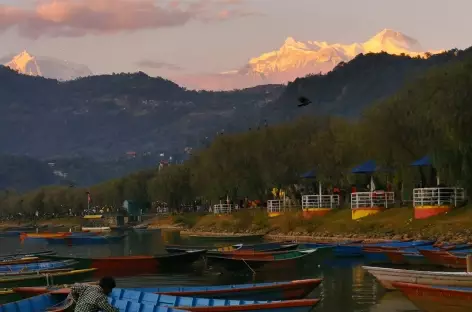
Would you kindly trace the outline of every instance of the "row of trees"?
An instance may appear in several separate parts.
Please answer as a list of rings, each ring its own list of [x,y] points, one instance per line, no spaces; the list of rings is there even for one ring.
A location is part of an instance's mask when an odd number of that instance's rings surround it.
[[[443,181],[450,184],[458,184],[472,191],[472,128],[469,124],[472,120],[472,59],[466,59],[436,68],[405,88],[400,92],[366,110],[360,119],[354,121],[332,117],[307,117],[290,123],[239,134],[218,136],[209,148],[197,152],[185,164],[168,167],[161,171],[155,170],[145,171],[97,185],[89,189],[95,205],[120,207],[124,199],[167,202],[171,208],[192,202],[197,198],[216,201],[222,197],[260,199],[268,198],[271,187],[288,187],[300,181],[299,174],[314,168],[320,181],[346,189],[357,180],[350,172],[351,167],[370,159],[394,168],[392,183],[403,181],[406,190],[418,181],[418,171],[408,166],[411,162],[425,155],[431,155]],[[83,210],[87,204],[86,189],[60,187],[50,187],[25,194],[3,193],[0,197],[0,206],[4,213],[44,211]]]

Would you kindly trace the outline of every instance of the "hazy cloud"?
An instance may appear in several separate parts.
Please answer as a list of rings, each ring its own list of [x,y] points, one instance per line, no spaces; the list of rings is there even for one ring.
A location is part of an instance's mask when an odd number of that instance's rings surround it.
[[[148,60],[142,60],[138,62],[137,63],[138,66],[143,68],[158,69],[165,69],[174,71],[178,71],[183,70],[183,68],[177,65],[170,63],[156,61]]]
[[[180,26],[185,24],[191,20],[216,21],[253,15],[253,13],[242,9],[242,0],[174,0],[170,1],[148,0],[39,0],[34,8],[29,9],[10,6],[0,4],[0,32],[10,28],[17,27],[21,36],[32,38],[38,38],[42,36],[58,37],[63,36],[83,36],[89,34],[108,34],[127,31],[134,31],[142,29],[153,29]]]

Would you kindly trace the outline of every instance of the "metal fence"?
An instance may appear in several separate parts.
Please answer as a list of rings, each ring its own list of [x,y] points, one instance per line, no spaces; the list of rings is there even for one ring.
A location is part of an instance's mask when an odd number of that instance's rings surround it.
[[[213,210],[214,214],[230,214],[234,208],[233,205],[229,204],[217,204],[213,206]]]
[[[460,205],[465,202],[465,192],[463,188],[447,187],[436,187],[434,188],[415,188],[413,191],[413,204],[415,207],[420,206],[452,206],[456,207]]]
[[[351,209],[360,208],[366,208],[381,207],[388,208],[394,206],[395,202],[394,192],[373,191],[375,192],[361,192],[351,193]]]
[[[270,213],[276,213],[284,211],[285,209],[284,201],[282,200],[268,200],[267,203],[267,212]]]
[[[340,204],[340,196],[338,195],[303,195],[302,198],[302,207],[303,209],[312,208],[338,208]]]

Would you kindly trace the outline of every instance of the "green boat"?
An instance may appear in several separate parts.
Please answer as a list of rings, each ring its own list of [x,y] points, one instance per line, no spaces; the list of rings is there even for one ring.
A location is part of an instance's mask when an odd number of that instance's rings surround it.
[[[4,277],[0,277],[0,288],[6,289],[10,288],[21,287],[27,287],[55,285],[72,284],[79,281],[83,281],[92,278],[94,273],[97,269],[93,268],[89,269],[77,270],[44,274],[41,273],[37,274],[23,275]]]
[[[262,241],[265,235],[264,234],[248,235],[238,235],[232,234],[234,235],[190,235],[187,237],[191,240],[218,242],[245,242],[252,241],[250,242],[258,241]]]
[[[223,255],[206,255],[207,263],[210,267],[218,268],[222,268],[228,271],[251,270],[249,271],[278,270],[286,270],[296,268],[302,268],[305,266],[312,266],[316,264],[319,264],[332,253],[332,248],[328,247],[328,248],[323,247],[321,248],[265,253],[246,254],[236,252]]]
[[[10,289],[11,290],[0,290],[0,306],[4,304],[16,301],[23,299],[19,294]]]

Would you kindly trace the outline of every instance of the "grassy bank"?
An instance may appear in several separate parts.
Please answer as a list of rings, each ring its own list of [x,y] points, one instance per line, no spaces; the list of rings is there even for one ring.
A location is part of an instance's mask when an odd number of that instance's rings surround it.
[[[188,214],[173,217],[173,222],[175,226],[181,227],[190,232],[223,233],[266,233],[273,237],[320,237],[395,239],[407,238],[422,239],[438,239],[444,241],[472,241],[472,208],[460,208],[446,215],[439,216],[424,220],[414,220],[412,208],[394,208],[382,213],[355,221],[351,220],[351,211],[347,209],[334,211],[323,217],[316,217],[306,220],[300,213],[290,212],[278,217],[269,218],[264,211],[242,211],[226,216]]]

